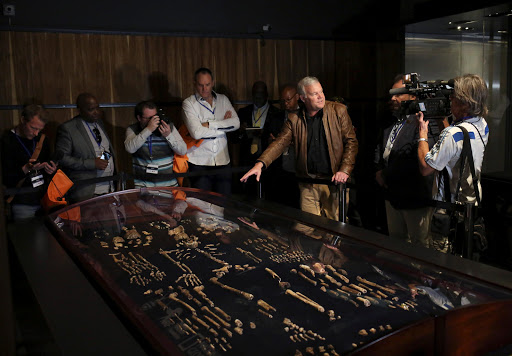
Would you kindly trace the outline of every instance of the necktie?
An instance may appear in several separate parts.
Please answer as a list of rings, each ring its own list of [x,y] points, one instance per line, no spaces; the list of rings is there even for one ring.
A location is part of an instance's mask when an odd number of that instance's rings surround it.
[[[253,127],[260,127],[261,121],[261,108],[258,108],[256,113],[255,116],[254,120]]]
[[[258,108],[256,113],[254,117],[254,120],[253,127],[261,127],[261,108]],[[258,150],[258,141],[259,141],[258,137],[253,137],[250,150],[251,152],[251,154],[255,154]]]

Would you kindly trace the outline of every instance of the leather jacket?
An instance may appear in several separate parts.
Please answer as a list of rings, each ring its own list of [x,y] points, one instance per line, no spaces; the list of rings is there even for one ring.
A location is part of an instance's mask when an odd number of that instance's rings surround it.
[[[346,106],[340,103],[326,101],[323,110],[323,116],[322,118],[326,136],[331,167],[334,174],[339,171],[343,172],[349,175],[353,170],[358,149],[358,143],[353,125],[347,111]],[[309,177],[307,170],[307,125],[303,109],[297,114],[290,114],[278,137],[269,146],[258,159],[266,168],[279,157],[290,144],[294,144],[296,155],[296,175],[303,177]]]

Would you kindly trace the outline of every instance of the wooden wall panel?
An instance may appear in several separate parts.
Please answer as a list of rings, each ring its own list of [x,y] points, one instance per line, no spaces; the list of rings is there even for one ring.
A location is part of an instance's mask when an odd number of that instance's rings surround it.
[[[12,62],[11,59],[12,53],[10,49],[11,33],[9,32],[4,32],[0,31],[0,71],[4,74],[0,78],[0,98],[2,98],[1,102],[5,104],[12,104],[13,100],[12,93],[13,95],[12,85],[14,81],[13,75],[15,75],[11,69]]]
[[[277,75],[277,79],[280,86],[296,82],[295,73],[293,69],[293,61],[292,50],[293,40],[281,40],[277,41],[276,40],[275,57]],[[281,92],[275,92],[273,98],[278,99]]]
[[[269,97],[272,98],[276,97],[274,91],[275,93],[276,79],[277,71],[275,58],[276,52],[276,47],[277,43],[276,40],[265,40],[264,43],[261,39],[260,44],[260,59],[261,67],[258,80],[264,81],[267,85],[269,92]],[[247,84],[252,88],[252,82]]]
[[[76,34],[58,34],[60,51],[60,57],[62,58],[63,76],[60,78],[54,78],[62,83],[62,86],[66,88],[63,100],[62,102],[56,102],[53,104],[69,104],[74,103],[78,94],[76,89],[74,87],[74,83],[76,82],[75,65],[77,54],[74,48]],[[77,114],[76,110],[67,109],[68,115],[69,118]]]
[[[12,60],[11,42],[12,36],[10,32],[0,32],[0,71],[4,74],[0,76],[0,104],[11,105],[16,101],[14,96],[16,92],[14,85],[14,72],[12,68],[13,61]],[[2,111],[0,114],[0,128],[1,132],[12,127],[18,120],[18,111]]]
[[[145,40],[143,36],[111,36],[109,49],[111,69],[110,67],[112,92],[110,99],[105,98],[105,101],[120,102],[136,102],[148,97],[150,90],[149,91],[148,75],[146,72],[147,62]]]
[[[243,39],[234,39],[234,44],[232,56],[235,62],[235,66],[233,72],[235,75],[235,80],[234,85],[238,100],[242,100],[246,91],[247,75],[247,67],[246,47],[247,41]]]
[[[241,91],[240,100],[250,100],[251,94],[252,85],[255,81],[259,80],[261,67],[260,40],[246,40],[245,42],[246,46],[245,51],[245,68],[246,76],[245,81],[238,84],[242,86]]]
[[[85,91],[93,93],[97,97],[100,102],[110,102],[111,95],[110,54],[108,43],[109,36],[105,35],[93,35],[89,34],[83,35],[76,34],[73,39],[72,47],[70,49],[76,55],[71,74],[74,78],[72,81],[72,91],[75,97],[80,93]]]
[[[294,41],[292,47],[292,68],[294,68],[294,80],[292,81],[298,82],[302,78],[309,75],[313,75],[313,73],[310,73],[308,66],[309,61],[308,44],[309,41]]]

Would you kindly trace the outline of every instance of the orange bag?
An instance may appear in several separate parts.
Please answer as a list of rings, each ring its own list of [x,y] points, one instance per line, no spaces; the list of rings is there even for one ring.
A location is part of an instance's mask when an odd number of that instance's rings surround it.
[[[56,207],[62,207],[68,204],[67,203],[64,196],[73,185],[74,184],[67,176],[62,170],[58,169],[51,181],[49,185],[46,193],[42,199],[41,204],[44,210],[47,212]]]
[[[174,154],[173,171],[175,173],[184,173],[188,172],[188,159],[187,155],[180,155]],[[196,140],[191,137],[189,132],[185,124],[182,124],[178,131],[187,145],[187,150],[194,146],[198,147],[202,144],[203,140],[202,139]],[[183,182],[184,178],[179,176],[177,179],[179,186],[183,186]]]

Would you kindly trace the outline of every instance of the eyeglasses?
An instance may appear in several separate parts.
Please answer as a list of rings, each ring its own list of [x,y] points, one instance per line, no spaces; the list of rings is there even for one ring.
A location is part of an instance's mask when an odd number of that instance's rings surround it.
[[[289,103],[294,99],[295,95],[290,98],[284,98],[280,100],[285,103]]]
[[[94,137],[97,143],[100,144],[101,144],[102,140],[102,137],[98,128],[96,127],[95,126],[92,130],[94,135]]]

